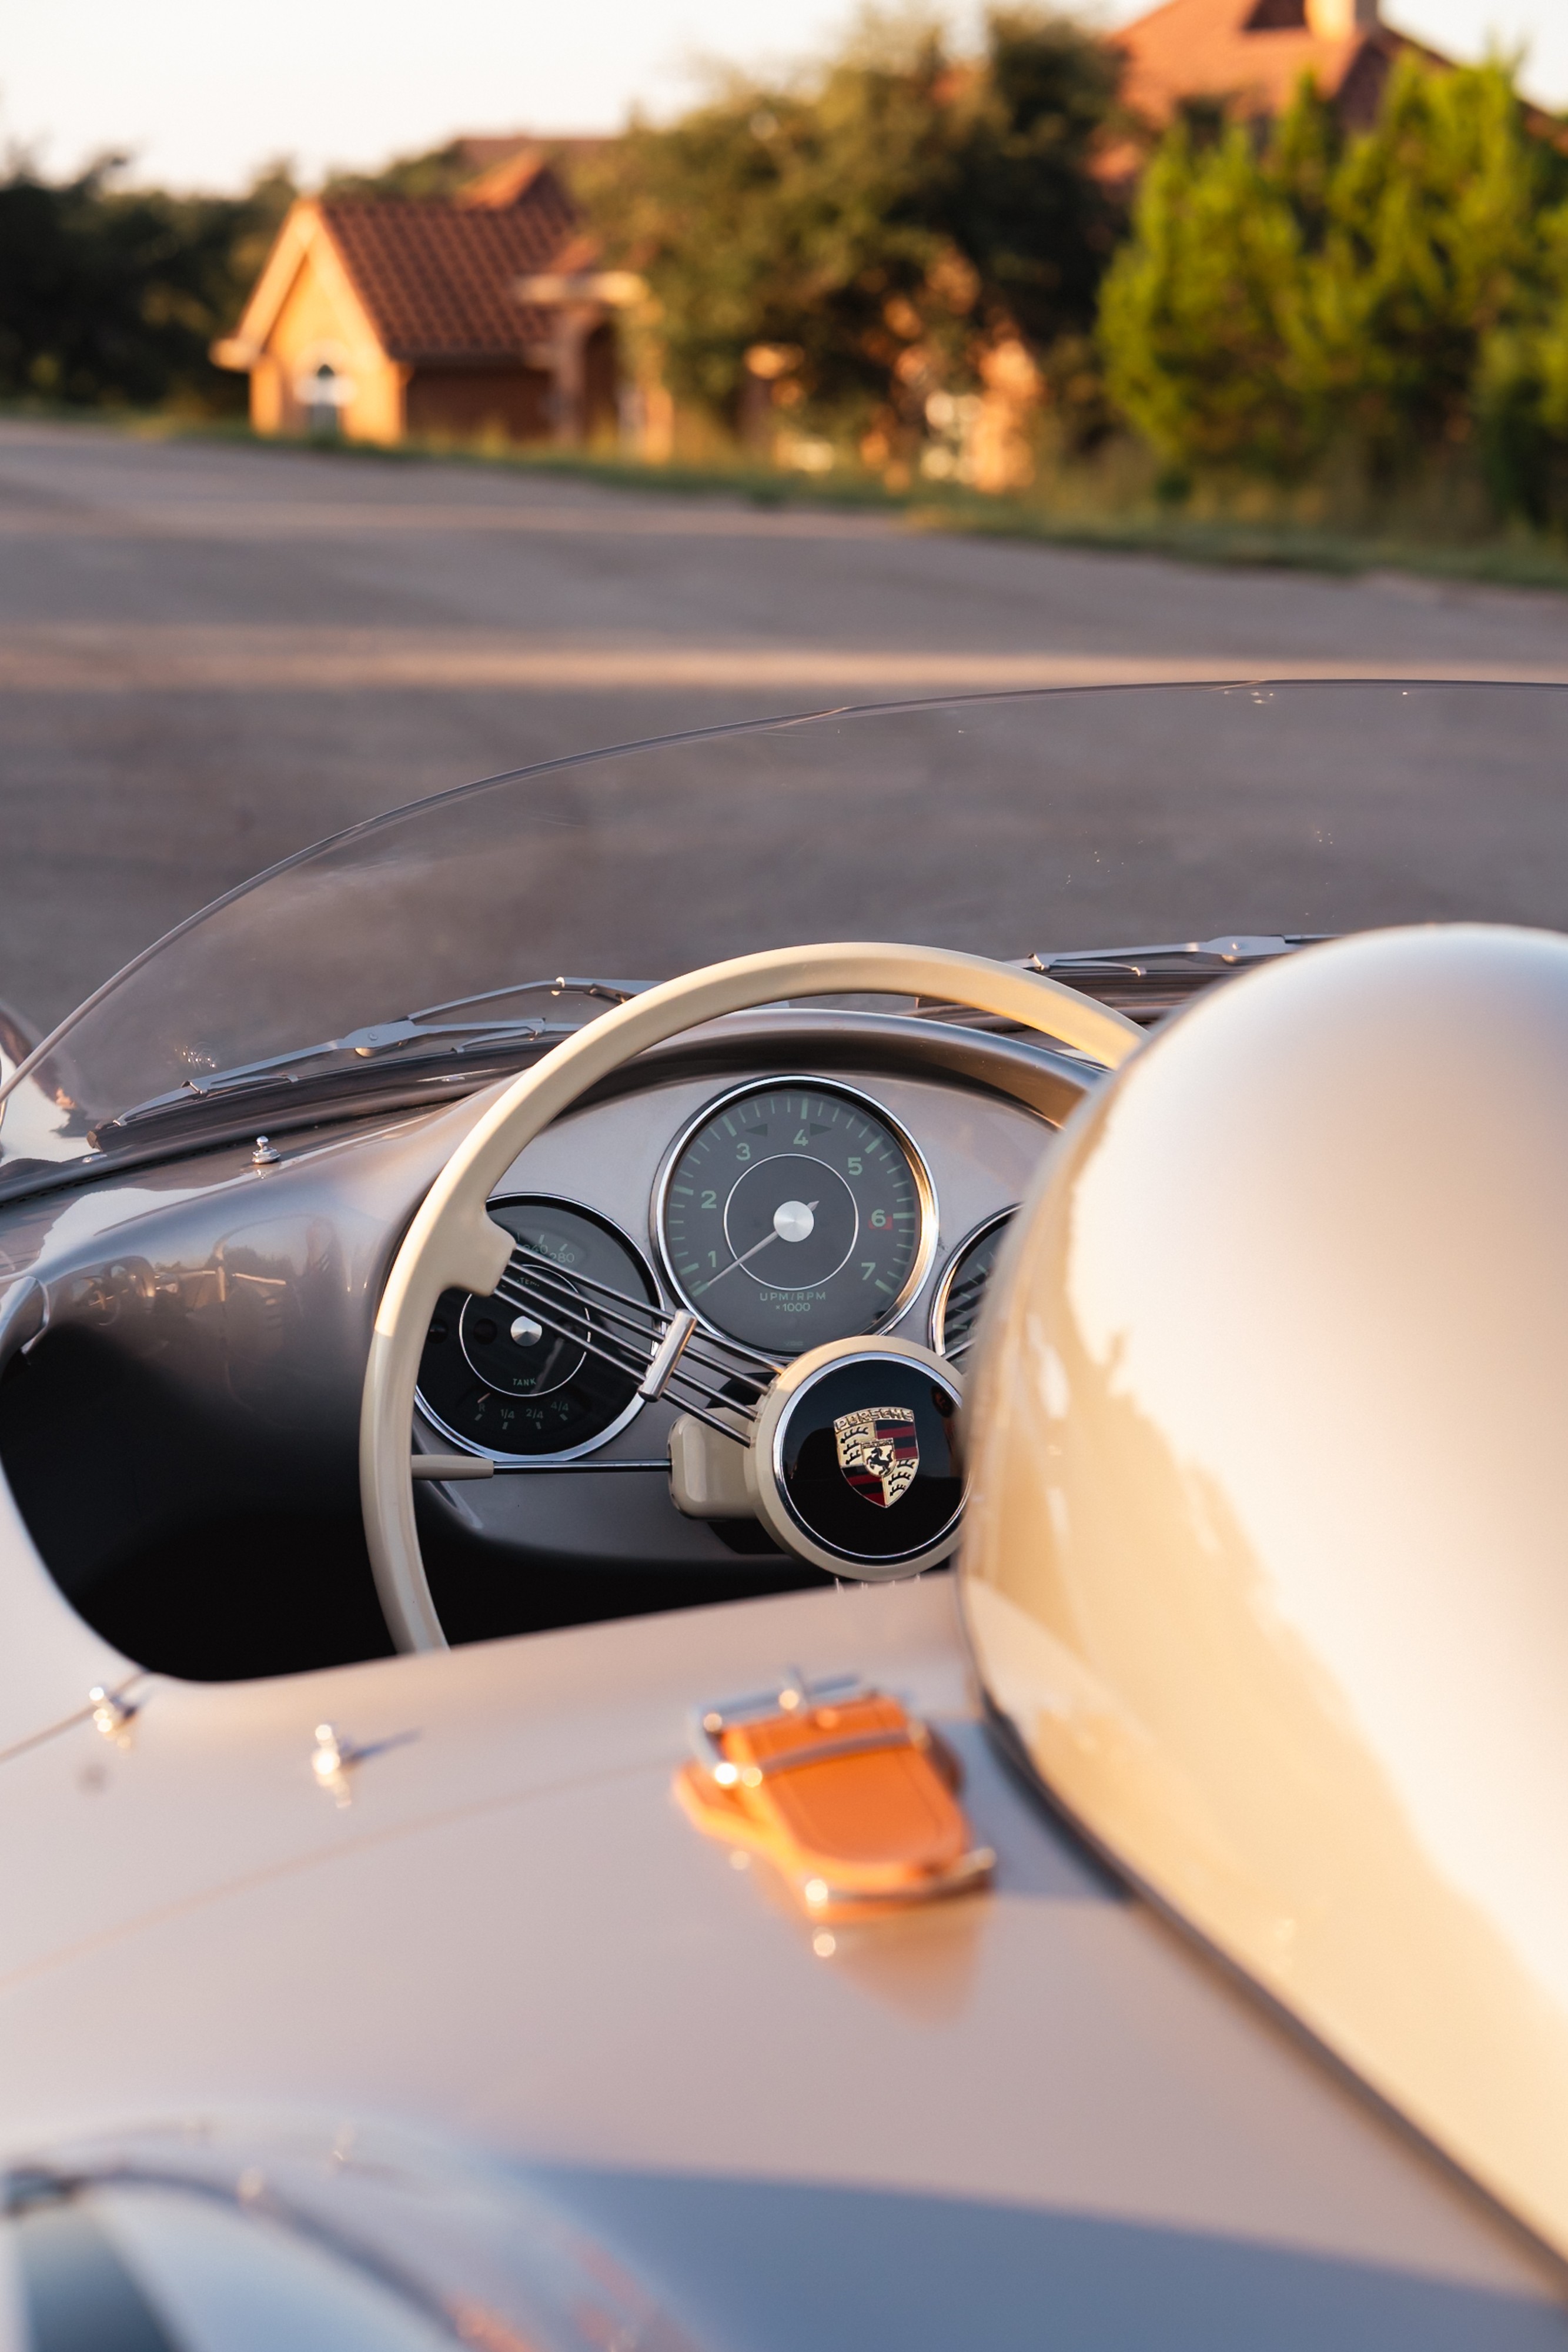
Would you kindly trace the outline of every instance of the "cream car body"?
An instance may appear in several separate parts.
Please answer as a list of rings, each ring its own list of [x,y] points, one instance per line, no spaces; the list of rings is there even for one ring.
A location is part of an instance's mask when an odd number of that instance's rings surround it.
[[[1397,1826],[1303,1762],[1318,1813],[1270,1819],[1266,1797],[1291,1696],[1248,1719],[1258,1612],[1144,1638],[1171,1575],[1220,1558],[1187,1483],[1176,1504],[1124,1472],[1116,1398],[1097,1413],[1055,1328],[1072,1217],[1103,1214],[1108,1306],[1089,1352],[1104,1364],[1124,1323],[1173,1348],[1207,1300],[1230,1419],[1206,1390],[1192,1405],[1255,1468],[1259,1433],[1239,1416],[1261,1324],[1295,1335],[1285,1392],[1299,1410],[1365,1366],[1316,1286],[1265,1299],[1260,1271],[1328,1250],[1350,1213],[1324,1186],[1361,1181],[1333,1134],[1305,1152],[1315,997],[1376,942],[1282,958],[1184,1015],[1070,1119],[1071,1083],[1040,1058],[1030,1085],[1067,1087],[1052,1121],[1000,1093],[1027,1048],[1000,1040],[988,1088],[964,1092],[928,1007],[915,1045],[963,1117],[945,1139],[937,1095],[899,1097],[953,1202],[911,1330],[989,1206],[964,1169],[1040,1161],[1039,1190],[1003,1264],[973,1412],[978,1466],[962,1574],[787,1591],[256,1678],[187,1679],[129,1655],[69,1604],[8,1489],[0,1489],[0,2098],[16,2219],[0,2236],[0,2344],[38,2352],[25,2243],[39,2168],[68,2182],[157,2143],[234,2152],[235,2210],[265,2212],[278,2146],[310,2148],[324,2183],[382,2132],[408,2134],[568,2215],[622,2283],[623,2343],[721,2347],[1291,2346],[1542,2347],[1568,2341],[1554,2214],[1373,2048],[1392,2024],[1430,2044],[1459,1999],[1431,1955],[1465,1951],[1444,1903],[1402,1899]],[[823,1932],[753,1866],[695,1833],[670,1794],[691,1708],[798,1670],[811,1681],[850,1669],[903,1695],[962,1755],[970,1822],[998,1860],[989,1892]],[[1395,1232],[1342,1274],[1376,1324],[1383,1283],[1439,1246],[1443,1199],[1470,1200],[1522,1088],[1549,1107],[1554,1012],[1500,1033],[1482,988],[1473,1042],[1395,946],[1387,1031],[1349,1024],[1330,1118],[1378,1134]],[[161,1217],[232,1234],[262,1199],[279,1234],[308,1227],[309,1188],[340,1180],[370,1241],[331,1263],[369,1323],[412,1207],[502,1096],[501,1083],[434,1111],[252,1155],[233,1139],[141,1180],[149,1198],[95,1225],[96,1175],[30,1250],[63,1301],[68,1279],[174,1262]],[[1358,1418],[1312,1507],[1364,1514],[1387,1454]],[[126,2225],[128,2257],[176,2345],[227,2352],[244,2332],[180,2335],[181,2278]],[[538,1135],[507,1180],[558,1191],[568,1144],[641,1099],[622,1095]],[[1312,1902],[1340,1822],[1339,1897],[1364,1906],[1326,1979]],[[1548,1232],[1552,1112],[1543,1109],[1507,1231]],[[1411,1376],[1450,1359],[1437,1297],[1398,1294]],[[1216,1219],[1210,1151],[1252,1138],[1247,1219]],[[1460,1098],[1492,1110],[1439,1183],[1424,1174]],[[1462,1428],[1523,1444],[1501,1381]],[[1129,1173],[1103,1210],[1090,1180],[1125,1118]],[[1458,1432],[1416,1412],[1401,1476]],[[1357,2041],[1337,1999],[1401,1986]],[[1191,1151],[1191,1190],[1148,1197],[1143,1120],[1166,1183]],[[1118,1866],[1108,1870],[1043,1801],[1030,1766]],[[1400,1242],[1396,1207],[1416,1185],[1433,1211]],[[575,1492],[576,1467],[537,1479],[541,1511]],[[1301,1431],[1257,1475],[1298,1478]],[[1479,1316],[1498,1293],[1482,1264],[1463,1294]],[[1465,2095],[1487,2090],[1460,2052],[1444,2079]],[[598,2342],[580,2309],[544,2342]],[[0,1312],[39,1314],[18,1268]],[[1400,1060],[1405,1093],[1382,1081],[1417,1029],[1428,1055]],[[427,2322],[434,2340],[465,2340],[457,2306]],[[1475,1531],[1448,1526],[1458,1584]],[[1542,1332],[1553,1294],[1518,1294]],[[1389,1607],[1421,1608],[1390,1569]],[[242,1408],[279,1396],[235,1378]],[[1226,1839],[1249,1867],[1215,1872]]]

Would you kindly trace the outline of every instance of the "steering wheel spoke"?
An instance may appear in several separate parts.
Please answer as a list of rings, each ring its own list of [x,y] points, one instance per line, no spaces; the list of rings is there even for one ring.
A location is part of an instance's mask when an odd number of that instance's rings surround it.
[[[519,1242],[496,1287],[496,1296],[532,1316],[540,1325],[632,1380],[645,1401],[666,1397],[726,1435],[744,1444],[763,1396],[784,1367],[761,1352],[704,1329],[690,1310],[670,1311],[575,1271],[569,1277],[549,1257]]]

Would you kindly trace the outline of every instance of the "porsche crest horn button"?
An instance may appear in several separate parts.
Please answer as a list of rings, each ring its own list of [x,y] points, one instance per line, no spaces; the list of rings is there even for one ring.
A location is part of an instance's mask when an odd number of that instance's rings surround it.
[[[860,1409],[836,1417],[833,1424],[838,1465],[852,1489],[865,1500],[884,1509],[895,1506],[913,1485],[920,1468],[920,1452],[915,1413],[902,1405]]]
[[[952,1365],[924,1345],[891,1337],[829,1342],[804,1354],[780,1374],[763,1403],[750,1445],[747,1474],[758,1516],[784,1548],[837,1576],[862,1580],[913,1575],[949,1559],[956,1544],[962,1511],[961,1378]]]

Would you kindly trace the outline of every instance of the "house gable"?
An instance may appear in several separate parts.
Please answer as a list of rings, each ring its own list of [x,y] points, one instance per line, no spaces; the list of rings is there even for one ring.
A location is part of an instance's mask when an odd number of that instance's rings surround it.
[[[329,371],[342,408],[339,425],[353,438],[392,441],[400,438],[404,426],[403,394],[408,371],[385,352],[350,279],[326,236],[317,234],[280,307],[268,336],[267,356],[279,372],[279,419],[298,430],[313,404],[310,385],[323,369]]]
[[[1310,72],[1326,96],[1335,97],[1367,37],[1358,32],[1335,39],[1312,31],[1304,5],[1299,13],[1275,0],[1166,0],[1165,5],[1121,29],[1113,39],[1128,62],[1123,93],[1133,110],[1161,127],[1188,100],[1200,97],[1228,100],[1243,113],[1273,113],[1283,110],[1302,77]]]
[[[324,228],[319,204],[304,199],[291,208],[234,334],[215,348],[214,355],[222,366],[246,368],[273,343],[281,318],[302,299],[301,287],[313,281],[334,313],[334,331],[344,342],[371,352],[382,349],[376,327]]]
[[[1166,0],[1111,37],[1127,62],[1122,94],[1132,110],[1155,129],[1163,129],[1183,107],[1197,100],[1221,100],[1233,114],[1252,119],[1277,116],[1288,107],[1307,75],[1356,129],[1374,120],[1392,65],[1401,54],[1410,53],[1440,69],[1449,61],[1381,24],[1376,0]]]
[[[513,158],[459,200],[329,196],[298,203],[287,218],[235,334],[213,347],[217,363],[251,373],[253,422],[261,432],[342,429],[350,437],[395,441],[410,429],[431,435],[574,437],[615,423],[616,359],[607,310],[624,291],[619,278],[594,273],[597,247],[584,234],[578,211],[548,162],[537,155]]]

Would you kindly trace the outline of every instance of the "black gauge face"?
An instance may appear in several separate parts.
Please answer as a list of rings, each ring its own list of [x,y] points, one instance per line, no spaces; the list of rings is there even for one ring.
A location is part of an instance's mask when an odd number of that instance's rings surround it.
[[[715,1106],[679,1150],[664,1187],[661,1240],[673,1279],[688,1304],[717,1329],[775,1355],[792,1355],[825,1341],[869,1331],[886,1322],[904,1305],[922,1267],[928,1192],[907,1148],[880,1114],[856,1097],[830,1088],[784,1082],[739,1094]]]
[[[933,1319],[932,1344],[941,1352],[960,1361],[971,1343],[993,1267],[1011,1220],[1011,1211],[966,1242],[939,1290]]]
[[[635,1385],[576,1340],[547,1328],[535,1315],[496,1297],[479,1298],[454,1289],[442,1295],[420,1362],[419,1399],[427,1415],[447,1434],[491,1454],[522,1458],[567,1454],[595,1444],[627,1415],[634,1404]],[[545,1201],[492,1203],[493,1218],[559,1270],[568,1317],[591,1331],[600,1314],[595,1293],[573,1281],[574,1275],[657,1305],[652,1280],[639,1257],[613,1231],[585,1213]]]

